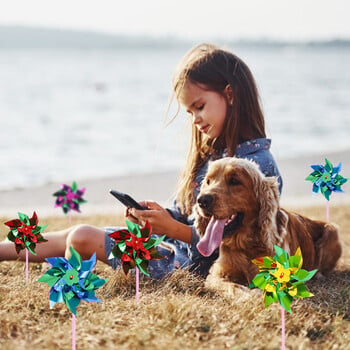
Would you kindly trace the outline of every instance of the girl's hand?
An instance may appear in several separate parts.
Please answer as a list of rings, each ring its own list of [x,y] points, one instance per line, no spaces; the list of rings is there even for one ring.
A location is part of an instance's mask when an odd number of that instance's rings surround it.
[[[180,240],[187,243],[191,243],[192,232],[191,227],[180,222],[175,220],[168,211],[157,203],[153,201],[144,201],[139,204],[148,210],[138,210],[134,208],[127,208],[125,215],[129,220],[141,226],[145,225],[146,221],[148,221],[152,228],[152,232],[156,234],[166,235],[169,237]]]
[[[152,232],[156,234],[167,234],[167,232],[171,231],[174,220],[168,211],[157,203],[153,201],[144,201],[140,202],[141,206],[148,208],[147,210],[138,210],[134,208],[127,208],[126,212],[128,219],[140,225],[144,226],[147,219],[152,228]]]
[[[124,212],[124,216],[127,220],[137,224],[140,225],[141,225],[141,224],[137,218],[133,216],[130,212],[131,208],[129,207],[127,207]]]
[[[132,215],[131,210],[134,208],[130,207],[127,207],[124,212],[124,217],[129,221],[136,223],[136,224],[144,226],[144,223],[143,223],[136,217]],[[142,202],[138,202],[142,207],[147,208],[148,208],[147,203],[146,201],[140,201]],[[142,211],[140,210],[139,210],[140,212]]]

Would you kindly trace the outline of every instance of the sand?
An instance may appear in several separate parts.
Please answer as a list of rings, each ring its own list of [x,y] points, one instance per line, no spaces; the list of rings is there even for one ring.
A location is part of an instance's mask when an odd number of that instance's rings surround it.
[[[137,200],[154,200],[164,206],[170,206],[175,192],[178,179],[181,171],[160,172],[149,174],[111,177],[91,179],[76,179],[79,185],[87,189],[84,197],[89,201],[81,207],[82,215],[103,214],[121,214],[125,208],[108,193],[111,188],[130,194]],[[305,181],[305,177],[312,172],[310,164],[324,164],[325,156],[335,165],[342,161],[343,167],[340,175],[350,178],[350,150],[339,151],[325,155],[317,155],[286,159],[277,159],[284,183],[281,203],[282,207],[300,207],[324,204],[325,200],[321,194],[313,195],[311,182]],[[42,186],[29,188],[21,188],[0,191],[0,216],[16,217],[18,210],[29,215],[35,210],[39,216],[63,215],[61,209],[54,207],[55,198],[51,195],[59,189],[60,183],[50,183]],[[336,205],[350,202],[350,181],[343,185],[344,193],[333,193],[330,202]],[[65,182],[70,184],[71,180]]]

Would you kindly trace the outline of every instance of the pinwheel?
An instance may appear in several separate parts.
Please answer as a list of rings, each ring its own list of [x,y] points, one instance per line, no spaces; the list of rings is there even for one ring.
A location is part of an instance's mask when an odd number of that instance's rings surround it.
[[[30,219],[26,214],[18,213],[19,219],[15,219],[7,222],[4,224],[12,229],[10,231],[6,237],[11,241],[15,243],[15,248],[18,255],[22,249],[26,249],[26,282],[28,282],[28,251],[35,255],[36,255],[35,249],[37,243],[44,242],[48,241],[40,234],[49,225],[41,226],[38,225],[38,218],[35,210],[32,217]]]
[[[317,271],[316,269],[309,272],[301,268],[303,261],[300,248],[297,249],[295,255],[290,257],[286,251],[275,245],[275,253],[274,257],[265,257],[252,260],[253,263],[258,266],[259,272],[254,278],[248,288],[259,287],[264,293],[264,303],[266,308],[274,302],[279,302],[281,306],[282,320],[282,349],[286,348],[284,338],[285,331],[284,309],[291,313],[291,304],[294,298],[304,298],[314,296],[307,289],[304,283],[312,278]]]
[[[71,256],[68,260],[62,257],[57,257],[47,258],[46,260],[52,267],[40,277],[41,278],[37,281],[46,283],[51,287],[50,292],[50,309],[58,302],[64,302],[68,308],[72,313],[72,347],[75,348],[75,335],[76,309],[82,300],[89,302],[98,302],[102,301],[95,297],[95,291],[106,283],[108,279],[101,279],[96,275],[91,272],[96,264],[96,253],[94,253],[90,259],[82,261],[80,256],[71,246],[70,249]]]
[[[312,191],[316,194],[321,192],[327,201],[326,204],[327,205],[326,210],[327,222],[329,218],[329,205],[330,195],[334,192],[344,192],[341,188],[342,185],[347,182],[348,178],[343,178],[339,173],[341,169],[341,163],[339,163],[337,167],[333,167],[332,163],[329,160],[325,159],[325,165],[311,165],[311,168],[314,170],[311,174],[307,176],[305,180],[313,183]]]
[[[108,235],[115,240],[115,245],[109,257],[110,260],[115,257],[121,260],[124,273],[127,275],[130,269],[136,268],[136,299],[138,302],[139,294],[138,290],[139,284],[139,270],[149,277],[149,273],[147,272],[148,266],[150,260],[158,260],[162,258],[159,254],[155,247],[162,242],[165,237],[153,238],[151,237],[152,229],[148,220],[143,228],[132,222],[126,220],[127,229],[120,229]]]
[[[74,180],[71,187],[65,184],[61,184],[61,189],[53,194],[53,196],[57,197],[55,204],[55,208],[60,206],[65,214],[70,213],[71,209],[75,211],[80,212],[80,204],[88,202],[82,198],[85,192],[85,188],[79,189],[76,182]]]

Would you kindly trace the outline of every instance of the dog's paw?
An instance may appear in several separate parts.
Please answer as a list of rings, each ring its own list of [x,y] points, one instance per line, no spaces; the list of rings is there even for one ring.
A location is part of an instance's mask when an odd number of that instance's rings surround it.
[[[326,278],[324,274],[319,271],[318,271],[314,277],[317,281],[322,281],[326,279],[324,278]]]
[[[237,300],[241,301],[245,301],[251,297],[254,293],[252,295],[252,290],[247,287],[230,281],[224,280],[216,275],[209,274],[205,282],[205,286],[207,289],[219,294],[219,295],[233,297]]]

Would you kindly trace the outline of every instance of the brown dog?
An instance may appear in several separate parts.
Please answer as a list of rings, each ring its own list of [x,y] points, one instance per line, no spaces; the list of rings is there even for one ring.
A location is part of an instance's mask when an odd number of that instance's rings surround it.
[[[300,246],[303,257],[303,266],[306,270],[317,269],[322,273],[326,273],[334,268],[341,254],[341,246],[338,239],[338,231],[334,225],[319,221],[315,221],[294,213],[279,208],[279,196],[277,179],[273,177],[265,177],[254,162],[248,160],[235,158],[224,158],[211,163],[202,185],[201,190],[194,208],[196,218],[195,224],[201,238],[197,246],[198,250],[205,256],[209,256],[220,246],[219,256],[211,270],[212,275],[233,282],[245,285],[249,284],[258,271],[256,266],[251,263],[251,259],[274,255],[274,244],[284,249],[291,255],[295,255],[296,249]]]

